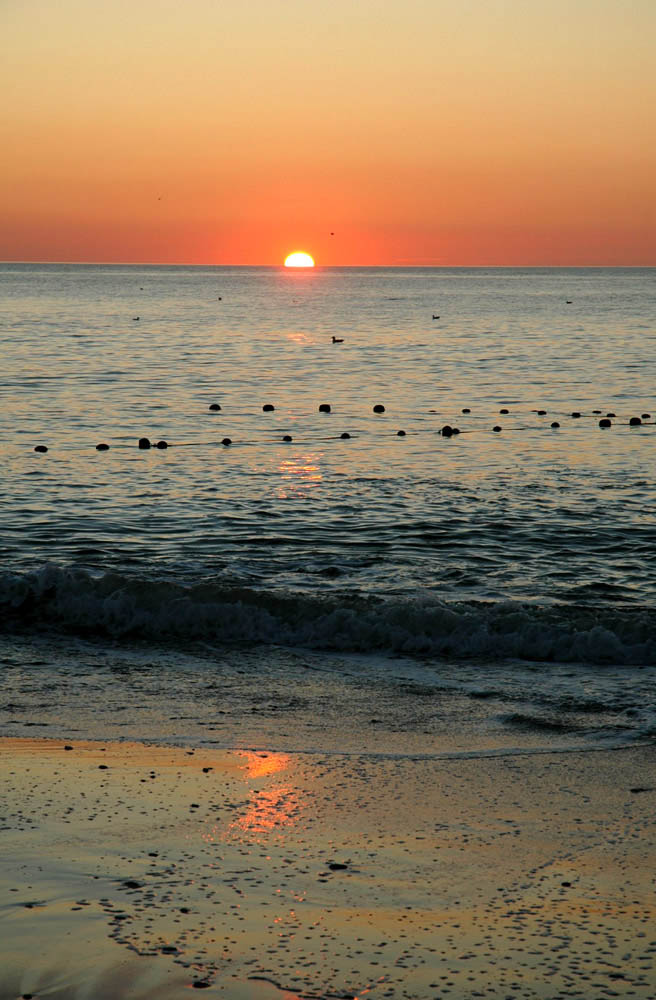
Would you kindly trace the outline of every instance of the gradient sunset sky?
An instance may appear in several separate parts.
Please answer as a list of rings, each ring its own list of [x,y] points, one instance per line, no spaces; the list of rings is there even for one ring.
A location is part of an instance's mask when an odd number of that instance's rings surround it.
[[[333,0],[311,3],[298,0],[120,0],[5,0],[0,6],[0,115],[3,152],[0,162],[0,260],[188,263],[193,264],[280,264],[290,250],[306,250],[322,265],[656,265],[656,0]]]

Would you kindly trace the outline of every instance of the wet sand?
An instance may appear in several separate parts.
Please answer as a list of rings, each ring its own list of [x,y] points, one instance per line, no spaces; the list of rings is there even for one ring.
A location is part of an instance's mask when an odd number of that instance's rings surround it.
[[[594,752],[556,752],[449,760],[424,757],[197,750],[126,743],[9,739],[0,741],[2,797],[1,998],[182,998],[196,989],[235,1000],[291,1000],[298,997],[463,998],[656,997],[655,845],[656,751],[653,747]]]

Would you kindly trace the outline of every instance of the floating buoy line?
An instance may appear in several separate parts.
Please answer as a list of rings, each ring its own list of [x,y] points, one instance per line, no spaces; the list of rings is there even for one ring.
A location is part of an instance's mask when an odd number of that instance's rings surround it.
[[[546,428],[546,423],[541,421],[531,425],[512,426],[497,424],[486,427],[477,426],[464,429],[447,423],[435,432],[425,430],[409,432],[413,434],[431,433],[449,439],[463,434],[484,433],[501,434],[504,430],[513,432]],[[225,448],[233,445],[233,439],[224,436],[221,440],[209,440],[194,442],[176,442],[171,444],[165,440],[151,440],[145,436],[136,440],[136,447],[140,451],[166,450],[170,447],[203,447],[220,446]],[[597,421],[598,428],[654,426],[656,422],[652,420],[651,413],[646,412],[626,418],[618,418],[615,412],[609,411]],[[572,411],[568,414],[556,414],[562,418],[567,417],[576,421],[599,417],[604,411],[595,409],[588,414],[578,411]],[[313,438],[314,441],[348,440],[363,434],[344,431],[338,434]],[[105,452],[114,447],[125,449],[135,447],[122,442],[113,446],[101,441],[94,446],[96,451]],[[292,443],[294,438],[287,433],[268,443]],[[516,417],[524,415],[504,407],[498,410],[499,415]],[[331,404],[320,403],[317,412],[324,414],[332,414]],[[387,411],[383,404],[375,404],[371,410],[379,417]],[[49,452],[49,447],[38,443],[32,450],[37,453],[44,454]],[[263,443],[262,441],[244,440],[236,442],[241,446],[251,446]],[[408,436],[406,430],[399,429],[390,432],[393,436],[401,438]],[[262,405],[262,411],[267,413],[275,410],[275,406],[271,403]],[[530,412],[539,416],[547,416],[547,410],[533,408]],[[220,404],[213,403],[208,407],[211,412],[222,412]],[[549,425],[551,429],[559,429],[563,425],[554,419]],[[472,414],[471,407],[463,407],[460,414],[467,416]],[[429,414],[439,416],[439,410],[428,410]]]

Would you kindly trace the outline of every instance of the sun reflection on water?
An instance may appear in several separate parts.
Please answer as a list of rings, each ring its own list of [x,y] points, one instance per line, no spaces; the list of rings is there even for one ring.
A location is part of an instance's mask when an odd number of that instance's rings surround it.
[[[323,478],[319,466],[321,454],[309,453],[305,455],[298,454],[290,458],[281,460],[278,469],[282,481],[278,489],[278,496],[282,499],[306,495],[318,486]]]

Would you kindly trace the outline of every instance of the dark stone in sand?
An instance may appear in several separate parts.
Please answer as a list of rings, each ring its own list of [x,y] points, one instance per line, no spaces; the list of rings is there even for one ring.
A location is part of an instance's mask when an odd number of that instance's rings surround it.
[[[571,413],[571,417],[574,418],[579,418],[581,417],[581,413],[578,411],[574,411]]]
[[[109,445],[105,443],[100,443],[95,446],[95,447],[97,451],[105,451],[109,450]]]
[[[108,765],[102,764],[100,765],[98,765],[98,769],[108,769]]]
[[[225,446],[227,446],[231,445],[232,441],[230,438],[227,437],[223,439],[221,443]]]
[[[270,412],[275,410],[275,408],[273,404],[264,404],[262,408],[263,412]]]
[[[499,413],[503,415],[505,415],[509,414],[509,410],[504,408],[505,409],[500,409]]]
[[[151,441],[147,438],[140,438],[138,444],[139,449],[146,450],[151,448]]]
[[[285,442],[292,442],[292,440],[293,440],[291,435],[284,435],[282,440]]]
[[[610,419],[606,418],[602,418],[599,422],[599,427],[602,428],[607,428],[612,426],[612,423]]]
[[[377,413],[381,413],[385,412],[385,407],[381,404],[375,404],[373,408],[373,412]]]
[[[217,412],[221,410],[221,405],[217,403],[213,403],[209,405],[209,410]]]
[[[38,453],[47,453],[48,449],[46,446],[42,445],[39,445],[35,446],[34,451]]]
[[[71,751],[74,749],[72,745],[65,745],[64,748],[65,751]]]
[[[641,425],[642,421],[640,417],[632,417],[629,421],[629,425],[632,426],[637,426]]]
[[[340,436],[341,439],[350,439],[351,435],[347,432],[343,432]]]
[[[441,430],[442,436],[447,437],[451,437],[453,433],[453,428],[449,425],[444,425]]]
[[[555,421],[551,423],[551,427],[554,428],[559,428],[560,426],[559,422]]]
[[[198,989],[202,989],[209,988],[211,984],[206,981],[192,981],[192,987]]]
[[[319,412],[330,413],[331,411],[331,405],[329,404],[324,403],[319,405]]]
[[[165,440],[161,440],[156,443],[155,447],[161,450],[166,449],[168,448],[168,444]]]
[[[348,867],[348,865],[343,863],[332,862],[327,866],[331,871],[346,870]]]
[[[500,432],[502,431],[502,427],[498,425],[496,425],[493,427],[493,431],[496,432]]]
[[[165,945],[161,947],[161,952],[164,954],[177,954],[178,952],[177,947],[170,945]]]
[[[561,884],[562,887],[571,887],[572,883],[569,881],[563,881]]]
[[[149,852],[148,856],[151,857],[158,857],[160,853],[156,852]]]
[[[599,410],[596,409],[591,412],[595,415],[599,415],[603,412],[600,410]]]
[[[136,881],[132,880],[128,880],[123,883],[124,887],[131,889],[135,889],[142,888],[142,884]]]
[[[180,910],[180,912],[184,914],[188,914],[190,911],[191,910],[187,907],[181,907]]]
[[[461,412],[464,414],[469,414],[471,413],[471,409],[469,408],[463,408]]]
[[[401,430],[397,431],[397,436],[406,436],[406,432],[404,430]]]
[[[195,809],[200,807],[199,804],[195,803],[191,803],[190,806],[190,808]]]

